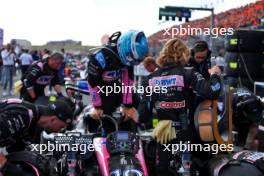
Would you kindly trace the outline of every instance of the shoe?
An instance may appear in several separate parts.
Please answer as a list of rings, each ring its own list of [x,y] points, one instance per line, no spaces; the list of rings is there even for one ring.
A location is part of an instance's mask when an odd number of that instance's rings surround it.
[[[3,91],[2,94],[3,97],[7,96],[9,94],[5,91]]]

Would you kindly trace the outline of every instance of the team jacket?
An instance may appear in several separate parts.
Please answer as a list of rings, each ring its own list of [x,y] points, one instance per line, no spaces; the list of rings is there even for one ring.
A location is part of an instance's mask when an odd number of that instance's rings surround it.
[[[92,103],[94,107],[98,108],[102,106],[102,99],[105,95],[105,92],[100,91],[100,88],[107,86],[114,88],[114,86],[133,86],[133,67],[126,67],[120,62],[118,56],[114,53],[118,53],[113,49],[108,48],[110,47],[106,47],[101,49],[92,56],[88,64],[88,81],[91,95],[92,99]],[[132,91],[123,91],[122,98],[122,103],[126,106],[132,106]]]
[[[199,63],[196,62],[193,56],[192,58],[191,56],[190,61],[188,65],[188,67],[194,67],[194,69],[201,74],[202,74],[202,75],[207,81],[210,77],[210,73],[209,75],[208,69],[212,68],[211,67],[211,62],[209,57],[204,60],[203,62]]]
[[[59,80],[58,71],[54,70],[51,69],[48,65],[47,60],[42,60],[34,63],[29,68],[26,73],[22,76],[22,80],[24,88],[29,89],[35,89],[33,90],[37,93],[40,92],[44,92],[43,91],[46,85],[48,85],[51,81],[52,85],[55,85],[60,83]]]
[[[151,96],[145,93],[140,104],[138,108],[139,114],[139,122],[145,122],[150,116],[152,111],[150,107],[154,107],[157,111],[157,115],[159,119],[163,119],[177,121],[179,120],[178,117],[186,113],[188,106],[189,102],[193,100],[188,100],[189,92],[192,91],[207,99],[216,99],[219,95],[221,89],[220,78],[216,75],[212,75],[207,82],[202,75],[196,71],[191,67],[186,67],[170,65],[159,69],[147,77],[149,78],[143,83],[144,88],[145,87],[149,86],[156,89],[159,88],[161,89],[161,94],[153,91]]]
[[[23,101],[19,99],[6,99],[8,100],[1,101],[0,104],[0,147],[9,147],[16,143],[17,141],[22,139],[29,134],[30,134],[31,136],[35,129],[37,121],[38,120],[40,115],[37,108],[32,104]]]

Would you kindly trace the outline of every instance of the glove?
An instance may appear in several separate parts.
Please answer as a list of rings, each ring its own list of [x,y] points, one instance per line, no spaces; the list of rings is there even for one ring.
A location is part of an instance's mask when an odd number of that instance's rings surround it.
[[[154,130],[153,132],[153,136],[156,140],[159,143],[163,144],[163,139],[165,139],[165,137],[167,134],[167,129],[168,129],[170,125],[170,121],[168,120],[163,120],[159,122],[157,126]]]
[[[123,107],[121,111],[122,111],[122,116],[124,117],[124,121],[128,121],[131,117],[129,116],[132,115],[132,111],[130,110],[133,108]]]
[[[23,82],[20,80],[19,80],[15,82],[14,85],[14,93],[16,94],[20,92],[23,86]]]
[[[165,144],[170,141],[176,138],[176,131],[174,127],[172,127],[172,121],[170,120],[161,120],[158,124],[156,128],[154,130],[152,136],[153,134],[153,138],[155,138],[157,142],[161,144]]]
[[[127,113],[128,117],[128,118],[132,119],[135,123],[138,123],[139,117],[139,115],[136,109],[133,107],[134,108],[130,108]]]

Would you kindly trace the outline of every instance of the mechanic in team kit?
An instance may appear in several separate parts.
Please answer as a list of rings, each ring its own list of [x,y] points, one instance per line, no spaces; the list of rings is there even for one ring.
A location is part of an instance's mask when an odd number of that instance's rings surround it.
[[[210,77],[207,81],[203,76],[191,67],[183,67],[188,62],[189,48],[179,39],[170,39],[165,45],[161,51],[157,61],[160,68],[149,76],[147,80],[142,84],[146,86],[157,87],[166,87],[167,91],[166,93],[156,94],[155,92],[150,96],[143,95],[143,98],[138,108],[138,114],[132,111],[128,113],[135,121],[139,121],[139,123],[144,123],[150,118],[152,110],[148,107],[154,107],[157,111],[157,115],[159,119],[159,122],[153,133],[153,136],[159,144],[157,150],[157,169],[158,175],[162,176],[173,175],[169,170],[175,170],[173,163],[175,163],[176,157],[170,152],[164,150],[164,146],[161,144],[176,144],[182,141],[192,141],[192,132],[189,127],[189,121],[187,113],[188,103],[188,94],[190,86],[198,94],[208,99],[217,99],[221,90],[220,77],[218,76],[222,71],[217,67],[210,70]]]
[[[67,127],[71,123],[73,114],[71,100],[63,97],[58,100],[52,103],[47,106],[40,105],[36,105],[19,99],[10,99],[4,100],[0,102],[0,166],[0,172],[4,172],[6,169],[10,169],[7,160],[4,156],[8,153],[19,151],[24,151],[26,146],[26,141],[30,141],[34,138],[37,127],[40,127],[44,129],[48,132],[58,132]]]
[[[22,87],[20,91],[20,98],[27,101],[31,102],[35,102],[35,101],[38,97],[46,95],[44,93],[45,86],[46,87],[51,81],[51,83],[54,87],[55,90],[59,96],[62,96],[60,82],[58,72],[60,67],[63,62],[63,56],[59,53],[55,53],[53,54],[47,58],[36,62],[31,65],[27,70],[25,74],[23,75],[21,79],[22,83]]]

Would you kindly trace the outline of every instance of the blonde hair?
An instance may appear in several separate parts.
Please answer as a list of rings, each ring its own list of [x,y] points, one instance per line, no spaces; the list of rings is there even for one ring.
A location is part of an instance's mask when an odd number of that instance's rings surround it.
[[[165,44],[161,51],[157,60],[157,64],[161,67],[167,64],[183,65],[187,64],[189,60],[189,56],[190,52],[189,49],[185,43],[181,40],[177,38],[173,39],[171,39],[165,43]]]

